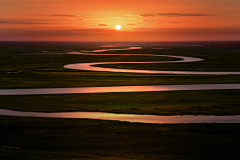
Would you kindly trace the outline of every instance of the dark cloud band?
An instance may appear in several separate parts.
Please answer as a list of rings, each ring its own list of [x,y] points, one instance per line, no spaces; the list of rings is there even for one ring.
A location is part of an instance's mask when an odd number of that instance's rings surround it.
[[[209,16],[209,14],[192,14],[178,13],[153,13],[149,14],[141,14],[140,16],[144,17],[148,17],[163,16],[174,17],[189,16]]]

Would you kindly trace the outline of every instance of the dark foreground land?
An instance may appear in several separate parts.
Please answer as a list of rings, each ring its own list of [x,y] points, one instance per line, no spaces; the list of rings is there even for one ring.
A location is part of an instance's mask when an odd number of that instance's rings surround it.
[[[0,116],[0,159],[89,159],[200,159],[240,159],[239,149],[240,140],[239,131],[240,124],[148,124],[94,120],[17,117]],[[64,54],[68,51],[75,51],[101,49],[104,43],[30,43],[24,42],[18,43],[0,42],[0,89],[15,88],[40,88],[102,86],[150,85],[185,84],[228,83],[240,83],[240,75],[160,75],[82,71],[63,69],[63,65],[74,63],[89,62],[124,61],[159,61],[178,60],[173,58],[160,57],[124,56],[82,56]],[[240,90],[216,90],[214,91],[191,91],[157,92],[126,93],[82,94],[58,95],[5,96],[0,96],[0,108],[25,111],[53,112],[74,111],[95,111],[121,113],[167,115],[240,115]],[[240,71],[240,47],[239,42],[196,42],[194,43],[154,43],[126,44],[123,45],[143,46],[143,50],[121,51],[113,51],[109,53],[150,54],[157,54],[187,56],[205,59],[201,62],[177,64],[140,64],[136,65],[124,64],[111,65],[107,67],[164,70],[219,71]],[[154,48],[166,48],[164,49],[152,49]]]
[[[0,134],[1,138],[0,159],[118,159],[200,159],[240,159],[239,151],[240,133],[239,129],[240,124],[183,124],[165,125],[133,123],[110,121],[67,119],[35,118],[29,118],[9,117],[1,116],[0,119],[1,130]]]

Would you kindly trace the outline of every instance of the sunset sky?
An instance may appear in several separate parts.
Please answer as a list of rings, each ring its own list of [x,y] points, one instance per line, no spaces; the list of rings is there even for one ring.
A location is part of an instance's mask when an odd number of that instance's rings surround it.
[[[106,41],[187,41],[196,40],[194,41],[213,40],[221,41],[230,40],[240,40],[240,0],[118,0],[28,0],[0,0],[0,41]],[[116,30],[114,26],[121,25],[121,30]]]

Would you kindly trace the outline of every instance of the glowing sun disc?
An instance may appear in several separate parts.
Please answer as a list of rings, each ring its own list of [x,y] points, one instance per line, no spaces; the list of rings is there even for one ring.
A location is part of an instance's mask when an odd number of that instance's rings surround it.
[[[120,30],[121,28],[121,26],[119,25],[117,25],[115,26],[116,30]]]

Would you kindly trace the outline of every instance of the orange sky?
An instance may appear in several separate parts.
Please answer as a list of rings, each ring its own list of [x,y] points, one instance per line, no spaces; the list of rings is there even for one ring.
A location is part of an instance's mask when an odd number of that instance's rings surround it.
[[[0,0],[0,41],[91,41],[178,41],[201,40],[240,40],[240,0],[147,0],[58,0]],[[119,23],[123,28],[117,32],[114,27]]]

